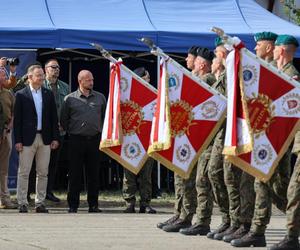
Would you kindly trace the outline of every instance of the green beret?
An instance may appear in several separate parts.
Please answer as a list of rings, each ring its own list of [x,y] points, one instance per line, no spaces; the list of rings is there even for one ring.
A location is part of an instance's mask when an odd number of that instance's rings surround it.
[[[206,60],[211,62],[212,61],[214,57],[214,53],[208,49],[206,48],[199,47],[197,50],[197,56],[199,56],[205,59]]]
[[[217,36],[219,37],[216,37],[215,42],[215,47],[217,47],[224,44],[224,43],[221,37]]]
[[[215,47],[217,47],[224,44],[224,43],[221,37],[217,37],[215,40]]]
[[[260,33],[256,33],[254,36],[254,37],[255,42],[262,41],[260,40],[275,41],[277,39],[278,35],[272,32],[258,32]]]
[[[276,40],[275,43],[275,45],[279,46],[280,45],[287,45],[292,44],[296,46],[297,48],[299,45],[299,44],[297,40],[294,36],[288,35],[279,35]]]

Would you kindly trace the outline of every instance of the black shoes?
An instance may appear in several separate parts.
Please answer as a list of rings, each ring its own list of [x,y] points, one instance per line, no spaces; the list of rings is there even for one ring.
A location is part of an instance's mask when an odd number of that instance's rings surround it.
[[[89,207],[89,208],[88,212],[91,213],[100,213],[103,211],[97,207],[99,206],[92,206],[94,207]]]
[[[57,202],[57,203],[61,201],[61,200],[52,193],[48,193],[46,196],[46,199],[53,202]]]
[[[208,232],[210,232],[210,227],[208,226],[203,225],[199,224],[195,224],[190,227],[188,228],[183,228],[179,230],[180,233],[186,235],[207,235]]]
[[[179,215],[174,215],[174,216],[170,218],[166,221],[158,223],[157,226],[158,228],[162,229],[164,226],[172,224],[179,218]]]
[[[230,243],[232,240],[236,239],[239,239],[243,237],[245,235],[250,231],[251,224],[244,224],[240,226],[234,233],[227,235],[226,234],[223,238],[223,241],[228,242],[226,243]]]
[[[214,239],[214,235],[220,233],[224,232],[226,230],[230,227],[230,224],[228,223],[222,223],[218,228],[212,231],[207,234],[207,237],[211,239]]]
[[[135,205],[134,204],[130,204],[125,208],[127,209],[123,210],[123,213],[135,213],[136,212],[135,209]]]
[[[152,214],[156,214],[156,210],[154,209],[149,205],[144,205],[140,206],[139,214],[140,213],[145,213]]]
[[[300,249],[298,237],[285,236],[285,238],[283,240],[269,248],[269,250],[298,250]]]
[[[184,220],[179,218],[180,219],[177,219],[174,223],[167,225],[162,228],[165,232],[179,232],[180,229],[187,228],[191,226],[191,222],[189,221]]]
[[[213,238],[213,239],[218,240],[223,240],[223,237],[227,235],[233,234],[237,229],[238,231],[238,227],[234,226],[231,226],[224,231],[220,233],[216,233]]]
[[[254,233],[250,231],[250,232],[239,239],[235,239],[231,241],[231,245],[235,247],[252,247],[250,246],[257,247],[265,247],[266,245],[265,235],[259,235]]]
[[[156,212],[155,208],[154,210],[150,205],[141,205],[139,211],[139,213],[144,213],[155,214]],[[133,213],[137,212],[135,210],[135,206],[134,204],[130,204],[125,208],[127,209],[123,210],[123,213]]]
[[[68,211],[68,213],[77,213],[78,209],[76,208],[70,207]]]
[[[26,205],[21,205],[19,208],[19,213],[28,213],[28,206]]]
[[[43,205],[39,205],[41,206],[37,206],[35,209],[36,213],[48,213],[49,212],[47,208]]]

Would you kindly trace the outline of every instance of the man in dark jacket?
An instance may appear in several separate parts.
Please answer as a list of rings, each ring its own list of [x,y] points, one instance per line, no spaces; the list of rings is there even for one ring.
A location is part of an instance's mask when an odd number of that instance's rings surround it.
[[[17,92],[14,113],[15,113],[14,124],[15,145],[16,149],[19,153],[19,166],[18,175],[17,196],[19,207],[19,212],[23,213],[28,211],[27,191],[28,187],[28,178],[34,157],[36,157],[36,169],[37,175],[36,196],[35,200],[36,206],[36,212],[41,213],[47,213],[48,211],[44,204],[46,194],[48,167],[51,149],[56,149],[58,146],[58,124],[57,113],[53,93],[42,86],[45,77],[42,67],[38,65],[34,65],[28,68],[28,79],[29,85]]]

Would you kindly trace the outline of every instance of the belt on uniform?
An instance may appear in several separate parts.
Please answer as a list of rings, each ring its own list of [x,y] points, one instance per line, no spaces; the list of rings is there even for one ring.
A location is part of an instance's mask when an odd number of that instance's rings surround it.
[[[37,134],[41,134],[42,132],[42,130],[37,130],[36,132]]]

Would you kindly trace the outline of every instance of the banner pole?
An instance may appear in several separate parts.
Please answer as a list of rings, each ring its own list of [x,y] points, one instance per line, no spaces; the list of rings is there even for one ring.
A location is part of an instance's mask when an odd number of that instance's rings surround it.
[[[159,192],[161,188],[161,165],[159,161],[157,161],[157,181]],[[157,86],[158,86],[160,79],[160,60],[161,58],[159,54],[157,56]]]

